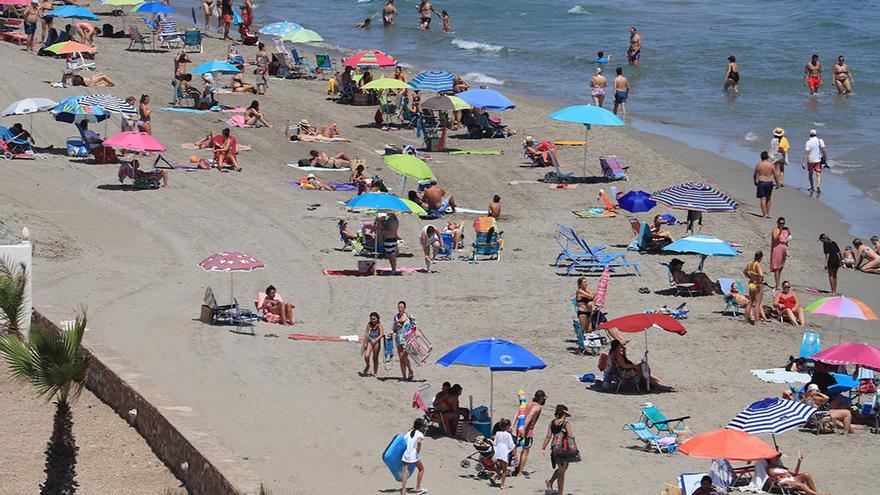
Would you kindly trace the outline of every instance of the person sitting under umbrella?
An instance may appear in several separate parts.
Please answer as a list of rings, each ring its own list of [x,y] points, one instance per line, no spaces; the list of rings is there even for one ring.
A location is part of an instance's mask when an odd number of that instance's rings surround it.
[[[684,261],[674,257],[670,262],[670,268],[674,281],[679,284],[684,284],[689,283],[693,284],[692,290],[700,293],[704,295],[709,295],[717,293],[717,284],[709,276],[702,272],[693,272],[687,275],[683,270]]]
[[[658,241],[662,243],[670,243],[674,241],[673,237],[671,233],[667,231],[662,229],[662,225],[667,222],[663,221],[662,215],[655,215],[653,222],[649,225],[653,240]]]
[[[459,421],[468,421],[470,416],[469,410],[460,408],[459,401],[463,389],[460,384],[455,384],[450,389],[448,393],[441,396],[438,394],[434,401],[433,405],[436,411],[440,413],[445,431],[451,436],[455,436]]]
[[[81,135],[86,144],[90,149],[94,149],[102,147],[104,141],[100,134],[92,130],[88,129],[88,120],[82,120],[78,125]]]
[[[800,491],[808,495],[823,495],[817,489],[813,478],[808,472],[800,472],[800,468],[804,457],[803,453],[799,451],[798,458],[798,462],[793,472],[784,466],[781,460],[782,454],[778,454],[776,457],[767,460],[769,465],[767,472],[780,486]]]
[[[846,434],[852,434],[854,431],[852,424],[853,415],[851,410],[847,408],[843,408],[829,409],[833,405],[829,397],[821,392],[818,385],[814,383],[810,383],[807,387],[802,399],[802,402],[823,411],[828,411],[829,415]]]
[[[634,363],[628,359],[626,352],[626,345],[618,340],[612,340],[608,358],[610,365],[621,373],[626,370],[631,370],[630,372],[635,374],[641,380],[647,372],[649,379],[651,388],[655,390],[662,390],[666,389],[661,383],[658,378],[651,374],[646,362],[643,360],[638,363]]]
[[[551,154],[555,155],[556,151],[554,145],[548,141],[539,142],[531,136],[526,136],[523,143],[526,155],[532,160],[533,166],[538,166],[542,167],[553,166]]]
[[[13,153],[24,153],[30,151],[32,145],[36,144],[30,132],[24,129],[21,123],[15,123],[9,130],[12,137],[10,143],[10,151]]]

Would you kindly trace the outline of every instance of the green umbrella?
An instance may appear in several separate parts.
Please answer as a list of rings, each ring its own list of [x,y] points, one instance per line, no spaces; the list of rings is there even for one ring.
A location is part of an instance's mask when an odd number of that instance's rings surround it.
[[[422,160],[412,155],[406,154],[396,154],[384,157],[385,164],[394,171],[402,175],[419,180],[431,179],[434,175],[430,167]]]
[[[362,89],[367,90],[377,90],[400,89],[412,89],[407,83],[396,79],[384,77],[373,81],[363,86]]]
[[[460,98],[452,95],[446,95],[452,103],[455,110],[463,110],[470,109],[472,106]]]
[[[424,208],[417,204],[407,199],[400,198],[410,209],[412,213],[422,216],[427,216],[428,212]]]
[[[301,43],[320,42],[324,40],[319,34],[314,31],[303,28],[303,29],[292,31],[281,36],[281,40],[296,43]],[[129,0],[121,0],[125,2]]]

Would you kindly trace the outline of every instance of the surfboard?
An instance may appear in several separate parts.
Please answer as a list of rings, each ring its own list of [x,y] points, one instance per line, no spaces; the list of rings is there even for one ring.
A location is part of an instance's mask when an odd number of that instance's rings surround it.
[[[396,481],[401,482],[403,472],[405,465],[402,460],[402,456],[406,450],[406,440],[402,434],[397,434],[388,445],[382,455],[383,461],[389,469]],[[415,465],[409,465],[409,474],[411,475],[415,469]]]

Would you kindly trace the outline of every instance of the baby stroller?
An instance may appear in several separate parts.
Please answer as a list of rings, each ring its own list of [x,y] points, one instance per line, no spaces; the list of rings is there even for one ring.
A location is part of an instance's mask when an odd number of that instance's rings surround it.
[[[472,444],[475,451],[469,455],[460,462],[461,467],[465,469],[469,469],[471,465],[471,461],[475,462],[474,467],[479,478],[488,479],[494,471],[494,463],[492,459],[494,452],[492,445],[484,441],[482,437],[478,437],[477,441]]]

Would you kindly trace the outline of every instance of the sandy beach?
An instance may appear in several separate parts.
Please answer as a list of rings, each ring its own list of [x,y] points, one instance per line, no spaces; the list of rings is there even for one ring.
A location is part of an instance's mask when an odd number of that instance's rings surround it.
[[[579,219],[570,212],[600,205],[596,195],[611,184],[580,184],[574,189],[552,189],[543,183],[509,183],[540,179],[548,169],[528,168],[521,155],[521,137],[528,134],[544,139],[582,139],[583,128],[546,119],[555,106],[542,101],[516,97],[517,108],[500,115],[519,135],[503,140],[462,140],[452,131],[450,148],[504,151],[498,156],[433,154],[429,163],[441,184],[465,208],[484,209],[494,193],[502,196],[505,249],[501,261],[472,264],[462,261],[438,263],[436,273],[386,277],[330,277],[322,269],[356,269],[357,257],[341,251],[336,218],[369,219],[340,209],[352,193],[303,191],[286,183],[307,175],[286,165],[308,156],[310,148],[344,153],[367,160],[367,175],[379,174],[396,189],[398,178],[375,151],[387,144],[421,144],[412,130],[383,131],[371,125],[375,107],[341,106],[325,98],[326,81],[273,81],[259,100],[273,128],[231,130],[240,142],[254,148],[239,155],[243,173],[171,170],[169,189],[138,191],[117,185],[117,166],[73,162],[58,151],[77,130],[44,114],[34,115],[32,132],[39,147],[55,145],[45,160],[0,162],[0,220],[14,232],[27,225],[35,239],[34,305],[55,321],[69,319],[82,304],[88,307],[90,331],[84,341],[110,346],[169,395],[190,406],[209,434],[264,480],[274,494],[325,493],[393,493],[400,489],[379,457],[393,435],[408,429],[418,414],[409,406],[419,384],[460,383],[476,405],[489,403],[488,369],[434,366],[432,361],[465,342],[488,337],[506,338],[529,348],[549,365],[544,371],[494,374],[496,417],[514,415],[517,390],[545,390],[550,397],[535,436],[542,439],[554,404],[568,405],[584,461],[568,469],[566,493],[656,494],[681,473],[707,470],[708,460],[646,453],[623,425],[639,418],[639,403],[654,402],[670,416],[691,415],[688,426],[696,433],[722,427],[750,402],[779,395],[785,387],[759,382],[749,370],[782,366],[799,348],[802,330],[776,321],[754,327],[724,314],[721,296],[687,298],[686,336],[654,332],[649,337],[652,368],[675,392],[658,394],[609,394],[588,389],[572,376],[597,372],[596,358],[573,354],[572,307],[576,281],[550,266],[557,254],[555,221],[573,227],[589,241],[623,251],[634,235],[623,213],[617,218]],[[705,215],[703,232],[743,245],[739,258],[709,258],[705,271],[712,277],[738,277],[756,249],[768,253],[772,221],[760,218],[750,172],[738,164],[660,137],[629,130],[596,128],[590,135],[588,173],[601,176],[598,157],[613,154],[630,167],[630,181],[614,183],[618,188],[652,191],[687,180],[708,180],[741,202],[737,213]],[[296,305],[297,333],[320,335],[362,335],[371,310],[390,320],[398,300],[405,300],[435,348],[428,364],[416,369],[416,382],[400,382],[396,367],[374,378],[357,375],[364,365],[356,344],[288,340],[289,328],[258,322],[253,337],[197,321],[205,286],[211,286],[221,301],[229,300],[229,275],[202,271],[196,263],[219,250],[242,250],[265,262],[266,269],[235,276],[235,295],[244,307],[269,283]],[[153,135],[167,146],[169,160],[184,165],[193,153],[179,146],[223,129],[224,113],[200,115],[159,111],[172,96],[173,52],[127,52],[128,39],[100,40],[96,66],[118,83],[117,87],[56,89],[45,81],[59,81],[64,61],[31,56],[9,42],[0,45],[7,69],[0,74],[4,105],[25,97],[61,98],[79,94],[152,95]],[[789,431],[777,439],[791,466],[801,450],[822,492],[871,493],[878,437],[863,431],[847,437]],[[825,231],[843,247],[852,240],[833,211],[802,193],[784,188],[774,193],[773,217],[785,216],[794,236],[784,274],[806,304],[817,298],[807,287],[828,288],[818,234]],[[627,254],[640,264],[642,276],[613,276],[605,305],[610,318],[685,302],[668,294],[667,270],[659,264],[673,256]],[[425,441],[426,486],[434,493],[487,493],[494,489],[458,463],[473,451],[470,444],[445,437]],[[809,314],[807,330],[822,332],[823,346],[842,340],[879,344],[876,322],[847,320],[841,336],[838,320]],[[337,124],[352,144],[291,144],[283,134],[286,119]],[[879,277],[841,269],[839,290],[880,309]],[[510,480],[512,495],[541,493],[552,469],[534,448],[529,462],[532,478]],[[402,215],[403,267],[423,268],[418,234],[426,221]],[[194,63],[225,58],[226,42],[208,39],[203,54],[191,54]],[[559,147],[563,167],[581,173],[583,148]],[[220,103],[247,107],[254,95],[219,95]],[[470,240],[474,215],[456,214]],[[643,336],[633,336],[630,357],[644,353]],[[316,172],[321,180],[345,181],[344,172]],[[659,213],[685,214],[659,207],[638,217],[645,221]],[[687,270],[697,269],[698,256],[685,256]],[[253,60],[255,47],[239,47],[247,60]],[[110,136],[119,130],[119,117],[109,120]],[[2,444],[18,441],[10,431],[0,438]],[[675,238],[685,235],[683,226],[670,227]],[[92,127],[104,134],[104,123]]]

